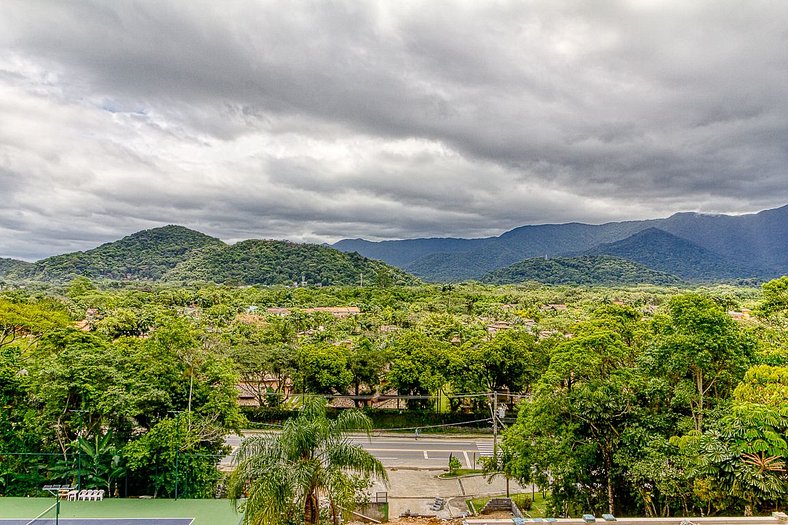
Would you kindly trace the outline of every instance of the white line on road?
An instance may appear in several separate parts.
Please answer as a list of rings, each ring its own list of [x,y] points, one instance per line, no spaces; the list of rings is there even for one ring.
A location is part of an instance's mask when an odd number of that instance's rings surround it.
[[[462,451],[464,456],[467,468],[472,468],[470,460],[468,455],[466,451]]]
[[[425,451],[423,451],[424,459],[429,459],[428,453],[425,449]]]
[[[394,448],[370,448],[364,447],[369,452],[405,452],[412,451],[412,449]],[[450,449],[430,449],[429,452],[440,453],[475,452],[478,450],[476,449],[465,450],[461,449],[454,448]]]

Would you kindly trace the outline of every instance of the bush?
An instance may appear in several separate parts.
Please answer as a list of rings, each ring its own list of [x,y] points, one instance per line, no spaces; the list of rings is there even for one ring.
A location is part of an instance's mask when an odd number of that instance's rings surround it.
[[[525,495],[521,494],[522,495],[517,495],[513,498],[518,507],[523,511],[528,511],[532,509],[533,504],[532,499],[529,495]]]

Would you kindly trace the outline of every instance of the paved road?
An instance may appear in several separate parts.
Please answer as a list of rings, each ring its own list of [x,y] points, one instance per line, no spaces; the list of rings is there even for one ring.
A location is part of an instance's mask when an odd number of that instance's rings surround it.
[[[464,468],[474,468],[478,465],[479,457],[485,455],[492,455],[492,437],[460,438],[448,436],[415,438],[415,436],[381,435],[368,438],[364,436],[353,436],[351,440],[359,444],[375,456],[388,468],[395,467],[434,469],[446,468],[450,454],[458,458],[461,462]],[[225,442],[235,450],[243,438],[239,436],[229,436]],[[229,457],[222,461],[223,465],[230,465],[231,458]]]
[[[483,436],[469,437],[440,436],[420,437],[388,434],[375,436],[369,439],[365,436],[353,436],[352,440],[380,459],[388,471],[389,483],[375,481],[371,493],[385,492],[389,503],[389,516],[394,517],[406,512],[428,515],[435,514],[443,518],[458,517],[467,512],[466,499],[471,496],[504,494],[506,490],[506,481],[499,476],[490,482],[480,475],[456,479],[442,479],[438,476],[447,469],[449,453],[459,458],[464,467],[473,468],[481,455],[492,456],[492,438]],[[436,495],[447,499],[446,507],[438,512],[430,509]],[[237,436],[229,436],[226,443],[235,449],[244,438]],[[512,480],[510,484],[513,493],[533,490],[530,486],[524,488]],[[229,456],[221,463],[228,468],[232,464]]]

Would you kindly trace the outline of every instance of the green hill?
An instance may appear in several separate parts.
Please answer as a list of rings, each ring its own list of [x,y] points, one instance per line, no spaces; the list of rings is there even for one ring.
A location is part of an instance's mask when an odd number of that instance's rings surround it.
[[[550,259],[540,258],[532,258],[488,273],[481,278],[482,282],[494,284],[508,284],[529,281],[535,281],[546,284],[611,285],[649,284],[668,285],[680,284],[682,281],[676,276],[650,269],[643,265],[629,260],[611,256],[602,255],[600,256],[560,257]]]
[[[21,272],[25,272],[27,268],[32,267],[32,263],[27,262],[19,260],[8,258],[0,258],[0,278],[1,278],[7,275],[15,275]]]
[[[157,280],[162,278],[165,273],[190,257],[195,251],[214,246],[224,246],[223,241],[181,226],[169,226],[144,230],[84,252],[76,252],[50,257],[36,262],[21,272],[17,272],[16,276],[33,280],[52,281],[65,281],[77,276],[84,276],[95,279],[132,280]]]
[[[269,240],[246,240],[233,245],[211,247],[182,263],[166,274],[165,279],[173,281],[209,281],[240,285],[260,285],[291,284],[304,281],[308,284],[337,285],[359,284],[362,274],[365,284],[414,284],[419,281],[407,273],[381,262],[365,258],[356,253],[345,253],[325,246]]]
[[[745,277],[764,277],[764,271],[737,263],[685,239],[656,228],[649,228],[627,238],[613,243],[602,244],[586,252],[587,255],[610,255],[623,258],[640,263],[655,270],[673,274],[687,280],[704,281]]]

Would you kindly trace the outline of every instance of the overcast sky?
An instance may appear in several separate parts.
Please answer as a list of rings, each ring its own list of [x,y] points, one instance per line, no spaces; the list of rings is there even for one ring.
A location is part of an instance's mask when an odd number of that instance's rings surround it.
[[[95,246],[145,228],[178,223],[230,241],[256,237],[328,243],[344,238],[390,239],[429,236],[488,236],[525,224],[574,221],[591,222],[663,217],[677,211],[745,213],[788,204],[788,2],[725,0],[539,1],[243,1],[3,0],[0,4],[0,256],[32,259]]]

